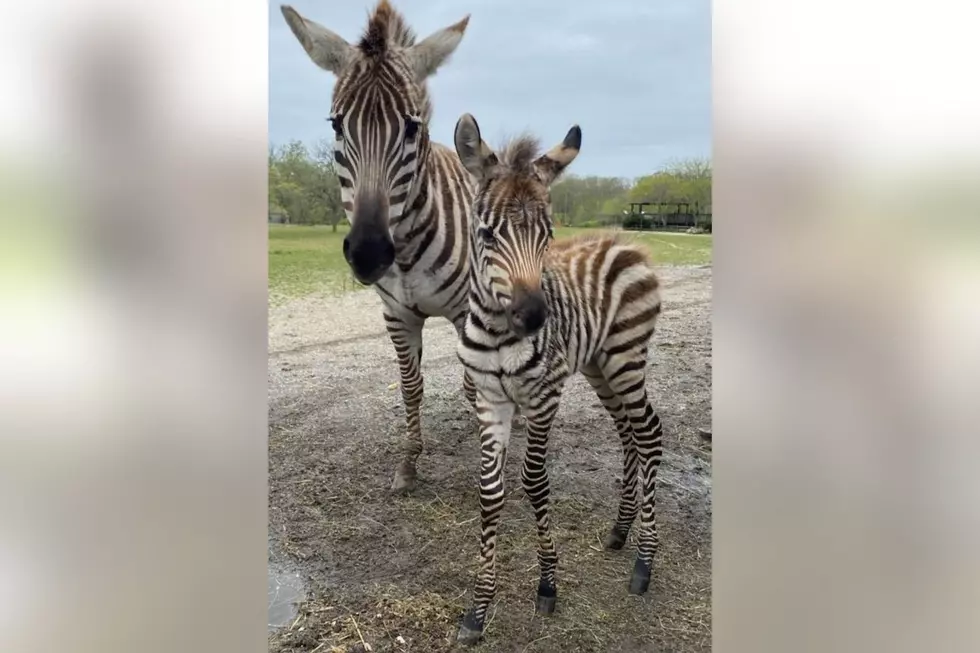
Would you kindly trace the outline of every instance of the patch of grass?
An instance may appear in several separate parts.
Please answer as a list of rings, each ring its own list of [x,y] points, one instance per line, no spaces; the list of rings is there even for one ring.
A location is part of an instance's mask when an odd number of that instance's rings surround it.
[[[348,231],[347,225],[340,225],[336,232],[328,226],[269,225],[269,300],[273,306],[291,298],[317,293],[332,295],[362,288],[352,278],[342,253],[342,242]],[[712,236],[656,232],[628,232],[630,238],[645,245],[650,251],[656,265],[696,265],[710,263],[712,259]],[[561,238],[580,233],[592,233],[593,229],[559,228],[555,236]]]
[[[655,265],[697,265],[710,264],[712,260],[712,234],[691,234],[671,232],[639,232],[627,231],[622,233],[629,239],[643,244],[650,251]],[[601,229],[563,227],[556,230],[556,238],[586,233],[596,233],[604,230]]]
[[[304,296],[314,293],[337,294],[361,287],[354,283],[342,252],[342,242],[348,231],[347,225],[340,225],[335,233],[331,227],[317,226],[269,225],[269,253],[268,268],[269,300],[271,304],[278,304],[290,298]]]
[[[459,599],[447,598],[436,593],[424,591],[410,595],[397,586],[376,584],[371,586],[353,606],[343,601],[312,600],[301,605],[296,619],[290,627],[270,637],[269,646],[270,653],[296,653],[317,650],[323,653],[362,653],[369,651],[380,653],[399,651],[426,651],[447,650],[454,643],[458,613],[464,608]]]
[[[552,506],[553,533],[559,550],[558,588],[559,610],[547,618],[534,614],[534,594],[538,583],[537,534],[531,510],[520,488],[509,493],[497,545],[498,593],[489,611],[485,642],[479,648],[486,653],[518,651],[551,651],[666,650],[671,643],[685,643],[678,651],[710,649],[710,575],[708,563],[691,554],[693,542],[681,537],[664,538],[656,559],[654,580],[649,597],[641,598],[627,594],[635,547],[634,537],[622,552],[603,552],[601,542],[615,516],[615,497],[604,497],[601,502],[585,496],[555,496]],[[340,535],[350,524],[375,524],[375,531],[361,535],[361,542],[369,539],[382,559],[396,550],[410,572],[406,578],[376,559],[368,567],[377,570],[378,579],[321,587],[303,604],[293,625],[270,636],[271,653],[307,653],[312,650],[349,653],[365,651],[364,642],[376,653],[403,651],[465,651],[454,643],[460,617],[471,604],[479,541],[478,500],[475,487],[455,492],[450,503],[428,493],[386,501],[383,513],[367,521],[364,513],[375,513],[367,499],[346,515],[323,516],[321,549],[346,560],[372,552],[352,551],[357,545]],[[517,473],[517,462],[512,463],[511,478]]]

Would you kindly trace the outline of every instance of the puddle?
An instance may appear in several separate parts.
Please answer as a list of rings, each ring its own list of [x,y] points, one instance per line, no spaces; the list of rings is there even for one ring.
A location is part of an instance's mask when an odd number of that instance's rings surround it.
[[[297,603],[304,599],[304,585],[298,573],[277,568],[271,564],[268,568],[268,628],[270,632],[282,627],[290,625],[297,615]]]

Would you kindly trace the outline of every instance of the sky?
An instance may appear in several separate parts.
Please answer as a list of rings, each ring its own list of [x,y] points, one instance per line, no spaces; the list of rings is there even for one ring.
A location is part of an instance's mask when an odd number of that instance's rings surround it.
[[[652,173],[675,159],[711,156],[711,9],[709,0],[480,0],[390,0],[421,38],[456,22],[469,12],[471,18],[463,39],[451,58],[427,81],[434,110],[429,127],[431,138],[451,147],[455,123],[464,112],[473,114],[490,146],[524,131],[536,135],[547,148],[561,141],[572,124],[580,124],[583,134],[582,150],[567,172],[575,174],[633,178]],[[309,145],[333,135],[327,119],[335,77],[313,64],[286,24],[277,1],[269,4],[269,139],[275,145],[298,139]],[[375,0],[288,0],[300,14],[336,32],[350,42],[358,41]]]

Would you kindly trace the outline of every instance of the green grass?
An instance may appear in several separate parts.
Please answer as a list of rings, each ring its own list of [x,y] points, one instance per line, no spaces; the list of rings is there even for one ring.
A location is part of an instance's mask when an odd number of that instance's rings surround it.
[[[650,252],[655,265],[699,265],[712,263],[712,236],[708,234],[693,234],[666,232],[623,232],[630,238],[645,245]],[[594,233],[604,231],[599,229],[563,227],[556,230],[556,238],[560,238],[583,233]]]
[[[316,292],[335,294],[351,290],[356,287],[352,282],[350,272],[342,253],[342,242],[348,231],[347,225],[339,226],[335,233],[331,227],[269,225],[269,254],[268,269],[269,299],[271,304],[277,304],[289,298],[304,296]]]
[[[333,233],[332,227],[269,225],[269,260],[268,271],[270,304],[278,304],[288,299],[316,293],[337,294],[362,287],[353,282],[347,265],[342,254],[342,242],[347,232],[347,225],[341,226]],[[630,233],[630,237],[648,246],[656,265],[696,265],[710,263],[712,259],[712,235],[692,235],[680,233]],[[596,231],[591,229],[558,228],[557,238]]]

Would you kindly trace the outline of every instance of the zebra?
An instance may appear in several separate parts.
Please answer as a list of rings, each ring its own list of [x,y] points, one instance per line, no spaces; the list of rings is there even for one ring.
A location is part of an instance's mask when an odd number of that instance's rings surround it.
[[[392,491],[409,492],[416,487],[416,462],[423,449],[420,415],[424,383],[420,368],[423,325],[430,316],[447,318],[460,334],[464,323],[469,275],[468,234],[473,181],[451,148],[429,140],[428,124],[432,110],[425,80],[444,64],[462,40],[470,15],[416,43],[415,33],[387,0],[379,1],[358,44],[352,45],[334,32],[302,16],[288,4],[280,7],[287,23],[313,62],[337,76],[329,119],[335,134],[335,157],[341,188],[342,205],[352,228],[343,242],[343,254],[357,281],[373,286],[383,302],[383,317],[399,364],[401,393],[406,413],[405,451],[391,484]],[[471,406],[475,406],[475,392],[469,375],[464,372],[464,395]]]
[[[535,611],[545,614],[555,611],[557,555],[549,524],[549,481],[545,462],[549,434],[567,378],[582,371],[615,423],[623,448],[623,483],[617,518],[605,541],[607,550],[622,549],[638,510],[641,518],[636,557],[629,588],[631,594],[644,594],[649,586],[653,555],[659,543],[655,519],[656,476],[662,453],[662,427],[645,390],[648,351],[661,307],[659,281],[644,250],[613,235],[554,240],[549,187],[576,157],[581,147],[581,127],[574,125],[561,143],[539,157],[537,140],[527,135],[513,140],[498,155],[482,140],[476,120],[466,113],[457,122],[454,140],[460,159],[478,183],[471,215],[469,312],[456,354],[476,384],[481,453],[480,474],[481,539],[480,560],[472,606],[464,616],[456,639],[469,645],[481,639],[488,607],[496,592],[495,555],[497,529],[504,500],[504,465],[514,409],[519,406],[527,424],[526,453],[520,478],[536,517],[540,574]],[[639,475],[641,506],[635,500]]]

